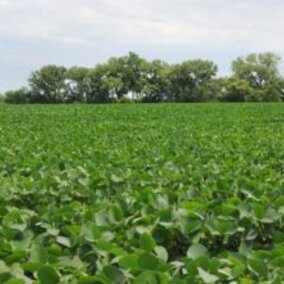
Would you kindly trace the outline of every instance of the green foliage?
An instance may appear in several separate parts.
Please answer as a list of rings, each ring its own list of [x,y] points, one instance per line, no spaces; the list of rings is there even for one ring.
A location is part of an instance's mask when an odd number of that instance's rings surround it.
[[[0,104],[5,102],[5,96],[4,95],[0,93]]]
[[[48,65],[43,67],[39,70],[32,73],[29,79],[29,85],[31,89],[31,96],[30,103],[55,103],[64,102],[65,100],[66,91],[64,82],[65,78],[66,71],[67,71],[65,67],[52,65]]]
[[[224,87],[221,97],[220,95],[220,99],[221,101],[230,102],[238,102],[253,101],[258,100],[254,95],[255,91],[249,84],[249,82],[245,80],[236,78],[237,77],[231,77],[224,82]]]
[[[233,62],[232,67],[234,74],[236,77],[249,83],[249,86],[253,89],[254,95],[249,97],[251,101],[265,101],[276,102],[282,100],[282,90],[283,86],[282,79],[279,73],[278,69],[281,59],[279,56],[273,53],[263,53],[261,54],[251,54],[244,58],[239,58]]]
[[[172,102],[214,102],[218,101],[233,102],[279,102],[284,100],[284,79],[280,76],[279,69],[280,57],[273,53],[251,54],[244,58],[240,57],[232,62],[233,75],[229,78],[217,78],[218,67],[211,61],[205,60],[188,60],[178,64],[171,65],[159,60],[149,61],[130,51],[128,55],[120,57],[113,57],[103,64],[99,64],[92,68],[78,67],[72,67],[68,69],[62,66],[48,65],[32,73],[28,80],[30,88],[7,92],[4,102],[11,103],[114,103],[140,102],[147,103]]]
[[[169,76],[171,92],[173,97],[172,100],[174,101],[189,102],[201,102],[210,100],[210,89],[212,80],[216,75],[217,71],[217,67],[214,63],[210,61],[198,60],[190,60],[178,65],[173,66]]]
[[[0,135],[0,283],[126,283],[283,283],[284,279],[284,205],[283,172],[284,168],[283,119],[284,111],[281,104],[217,104],[105,105],[30,105],[19,107],[1,104]]]
[[[148,251],[150,251],[154,249],[156,245],[156,243],[152,236],[148,233],[143,233],[140,238],[140,247],[145,250]]]
[[[168,64],[160,60],[156,60],[148,63],[146,67],[146,79],[142,90],[142,94],[141,101],[147,103],[156,103],[169,100],[170,98],[170,85],[169,74],[172,68]]]
[[[72,103],[77,102],[86,102],[88,93],[89,93],[89,76],[90,72],[88,68],[80,67],[73,67],[69,69],[68,69],[65,75],[64,86],[65,90],[65,96],[64,101],[68,103],[68,102]]]
[[[11,104],[24,104],[29,102],[31,94],[30,94],[29,90],[25,88],[20,88],[22,89],[7,91],[4,95],[4,102]]]
[[[39,281],[42,284],[56,284],[60,282],[60,276],[56,269],[51,266],[45,265],[47,266],[42,266],[38,271],[37,273]]]

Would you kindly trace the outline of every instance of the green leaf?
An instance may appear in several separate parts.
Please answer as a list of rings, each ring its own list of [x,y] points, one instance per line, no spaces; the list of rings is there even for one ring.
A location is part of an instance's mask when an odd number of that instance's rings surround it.
[[[60,276],[57,270],[51,266],[47,265],[46,265],[44,266],[43,266],[39,269],[37,274],[38,276],[38,278],[41,284],[56,284],[60,282]]]
[[[4,283],[7,284],[26,284],[25,280],[21,279],[11,279],[6,282]]]
[[[29,262],[34,263],[40,263],[45,264],[47,260],[47,252],[46,248],[45,248],[40,240],[35,240],[32,245],[30,250],[31,252]]]
[[[259,277],[266,276],[267,272],[267,267],[261,260],[255,259],[249,259],[247,265],[249,270],[255,274],[255,275]]]
[[[145,233],[140,236],[140,246],[143,250],[150,251],[154,249],[156,245],[156,243],[152,236],[148,233]]]
[[[277,257],[270,262],[269,265],[274,268],[277,268],[284,269],[284,256],[279,256],[281,257]]]
[[[12,277],[11,273],[7,272],[8,271],[3,272],[5,271],[1,270],[0,277],[0,283],[6,283],[6,281],[10,280]]]
[[[199,275],[200,277],[203,281],[203,282],[207,284],[216,283],[219,279],[218,277],[207,272],[201,268],[198,268]]]
[[[121,208],[118,204],[114,205],[110,208],[109,216],[111,221],[114,222],[120,222],[123,218],[123,212]]]
[[[27,227],[27,224],[11,224],[10,227],[12,229],[17,230],[21,232],[24,232]]]
[[[57,243],[65,247],[69,248],[71,247],[71,243],[69,238],[62,236],[57,236],[56,241]]]
[[[264,218],[266,214],[266,210],[263,205],[258,203],[254,203],[253,205],[252,203],[252,209],[255,215],[258,219],[262,219]]]
[[[36,263],[34,262],[27,262],[23,264],[22,265],[22,269],[23,267],[24,271],[26,271],[34,273],[42,266],[42,264],[37,262]]]
[[[83,276],[79,278],[78,284],[112,284],[111,281],[110,281],[104,276]]]
[[[103,270],[103,272],[112,283],[117,284],[121,284],[125,282],[126,278],[123,272],[119,269],[113,266],[106,266]]]
[[[120,258],[118,262],[121,267],[132,270],[138,269],[138,260],[139,256],[135,254],[131,254],[133,255],[128,255],[124,257]]]
[[[156,246],[154,250],[157,256],[162,260],[166,262],[168,261],[168,253],[166,249],[164,247],[160,246]]]
[[[111,181],[114,183],[121,183],[125,180],[123,178],[118,176],[114,174],[112,174],[111,177]]]
[[[8,264],[17,263],[15,262],[20,262],[23,258],[27,256],[27,252],[25,251],[16,251],[5,258],[5,262]]]
[[[207,248],[200,244],[194,244],[188,249],[187,253],[187,257],[191,259],[196,259],[202,256],[206,256],[208,252],[207,253]]]
[[[169,283],[168,278],[167,276],[161,273],[154,272],[150,271],[144,271],[132,282],[135,284],[167,284]]]
[[[143,253],[138,259],[138,264],[139,268],[143,269],[156,270],[159,265],[159,259],[152,254],[148,253]]]

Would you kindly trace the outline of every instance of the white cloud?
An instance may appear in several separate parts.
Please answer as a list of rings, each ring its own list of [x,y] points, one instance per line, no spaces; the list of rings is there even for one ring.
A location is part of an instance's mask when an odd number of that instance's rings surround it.
[[[66,54],[72,54],[75,63],[80,62],[80,58],[84,57],[83,51],[92,49],[102,52],[106,50],[118,53],[135,48],[149,56],[152,50],[155,55],[163,55],[165,59],[180,60],[179,53],[186,54],[188,49],[201,57],[205,54],[213,59],[218,58],[222,65],[221,57],[232,58],[240,51],[255,51],[259,52],[269,50],[281,53],[284,45],[284,38],[282,34],[284,27],[284,2],[280,0],[240,0],[236,1],[226,0],[93,0],[0,0],[0,53],[0,59],[13,60],[13,65],[26,63],[28,69],[28,60],[34,64],[40,64],[42,53],[37,50],[37,54],[33,55],[30,50],[24,50],[20,42],[24,40],[34,44],[44,50],[44,63],[53,60],[56,52],[56,46],[66,49]],[[7,39],[20,40],[17,47],[10,51],[6,43]],[[98,60],[102,57],[95,54],[93,60]],[[48,48],[53,45],[52,55]]]
[[[211,45],[241,43],[253,46],[259,46],[279,49],[284,42],[284,38],[280,36],[284,26],[283,14],[284,10],[284,4],[280,1],[258,1],[254,0],[248,1],[240,0],[234,2],[230,0],[207,0],[199,1],[191,0],[187,1],[181,0],[177,1],[161,0],[157,1],[149,0],[96,0],[92,1],[86,0],[9,0],[0,0],[0,35],[11,36],[18,36],[56,40],[71,43],[86,43],[92,44],[94,40],[100,40],[102,44],[121,40],[127,42],[144,41],[148,43],[187,44],[206,44]]]

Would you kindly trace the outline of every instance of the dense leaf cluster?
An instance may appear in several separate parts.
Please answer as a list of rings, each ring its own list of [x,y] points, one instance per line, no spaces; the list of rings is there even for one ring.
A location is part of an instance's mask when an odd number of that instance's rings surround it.
[[[245,58],[239,58],[232,63],[233,75],[229,78],[217,78],[218,67],[212,62],[205,60],[191,60],[178,64],[171,65],[158,60],[150,62],[133,53],[126,56],[117,58],[111,58],[107,63],[98,65],[93,68],[73,67],[68,69],[64,67],[52,65],[45,66],[30,75],[28,88],[7,92],[4,100],[8,103],[70,103],[81,102],[94,103],[127,102],[131,101],[142,102],[196,102],[219,101],[241,102],[250,101],[266,101],[275,102],[284,100],[284,81],[278,71],[278,66],[281,59],[273,53],[251,54]]]
[[[281,284],[284,280],[284,146],[283,142],[284,130],[283,120],[284,110],[281,104],[205,104],[201,105],[181,104],[133,105],[74,105],[0,106],[0,283],[35,284],[90,284],[133,283],[138,284],[239,283],[243,284],[266,283]]]

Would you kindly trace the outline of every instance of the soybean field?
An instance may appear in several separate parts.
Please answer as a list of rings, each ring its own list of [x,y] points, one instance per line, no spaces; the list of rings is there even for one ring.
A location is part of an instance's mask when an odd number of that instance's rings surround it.
[[[213,104],[181,104],[43,105],[0,105],[0,283],[13,284],[78,284],[156,284],[219,283],[284,283],[284,106],[280,104]]]

